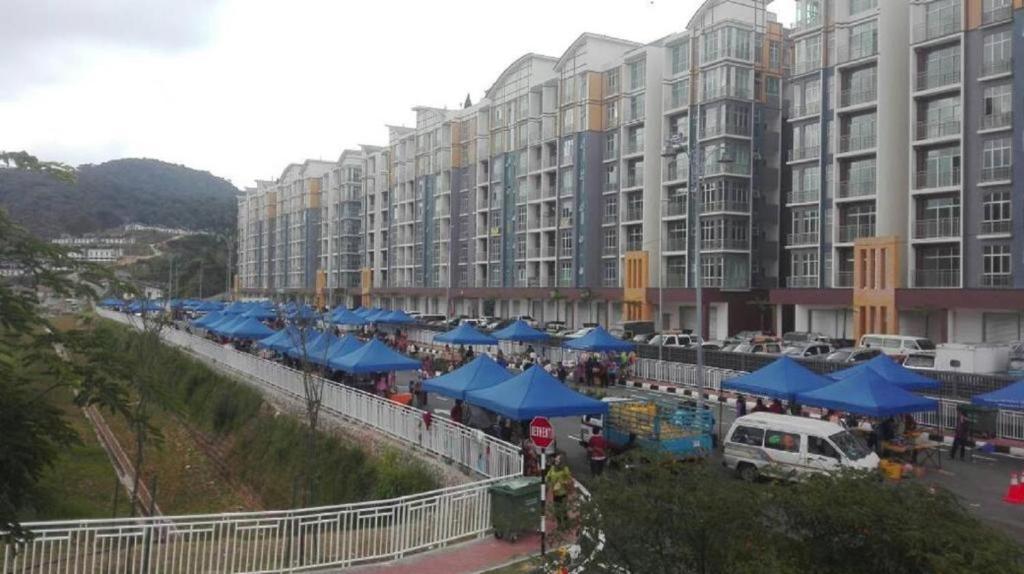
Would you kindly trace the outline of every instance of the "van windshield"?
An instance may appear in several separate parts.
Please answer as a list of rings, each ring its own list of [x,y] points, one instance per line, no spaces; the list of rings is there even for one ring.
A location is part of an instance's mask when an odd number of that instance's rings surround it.
[[[847,431],[841,431],[830,436],[829,439],[843,452],[845,456],[851,460],[859,460],[867,456],[871,451],[865,444],[865,443]]]
[[[935,350],[936,348],[935,344],[931,340],[925,339],[918,339],[916,340],[918,347],[922,350]]]

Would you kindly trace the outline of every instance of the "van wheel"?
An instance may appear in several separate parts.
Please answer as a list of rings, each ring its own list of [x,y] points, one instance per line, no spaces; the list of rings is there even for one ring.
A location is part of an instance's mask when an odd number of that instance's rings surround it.
[[[737,466],[737,474],[739,478],[747,482],[753,482],[757,480],[758,476],[758,470],[755,465],[748,463],[742,463]]]

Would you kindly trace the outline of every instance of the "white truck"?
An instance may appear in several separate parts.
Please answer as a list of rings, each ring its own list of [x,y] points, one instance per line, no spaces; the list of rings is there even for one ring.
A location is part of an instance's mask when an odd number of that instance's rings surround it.
[[[1005,344],[991,343],[944,343],[937,346],[934,351],[917,351],[909,353],[904,364],[906,367],[919,370],[927,370],[950,371],[977,374],[988,374],[1005,372],[1009,369],[1010,361],[1010,346]]]

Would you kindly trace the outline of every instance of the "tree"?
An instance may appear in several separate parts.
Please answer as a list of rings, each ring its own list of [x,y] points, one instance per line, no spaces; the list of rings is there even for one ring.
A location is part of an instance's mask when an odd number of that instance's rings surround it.
[[[9,219],[0,208],[0,266],[8,272],[9,277],[0,277],[0,533],[17,537],[24,536],[16,519],[33,486],[61,450],[76,440],[76,435],[57,409],[47,399],[55,389],[72,387],[80,404],[116,405],[119,394],[100,379],[85,377],[59,353],[66,338],[50,325],[38,308],[38,292],[45,291],[59,297],[96,297],[94,285],[114,280],[103,268],[72,259],[65,249],[39,240]],[[42,162],[23,152],[0,152],[0,162],[15,169],[38,171],[64,179],[74,177],[73,171],[62,164]]]

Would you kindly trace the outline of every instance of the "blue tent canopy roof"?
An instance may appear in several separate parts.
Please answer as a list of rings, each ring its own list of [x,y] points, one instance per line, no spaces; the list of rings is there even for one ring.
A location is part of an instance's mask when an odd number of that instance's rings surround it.
[[[379,322],[391,324],[410,324],[415,322],[415,319],[400,310],[395,310],[383,314],[378,320]]]
[[[213,301],[205,301],[198,304],[194,309],[194,311],[199,312],[205,312],[220,311],[225,307],[221,304]]]
[[[357,350],[363,346],[363,342],[351,334],[336,339],[328,348],[324,358],[317,357],[315,361],[319,364],[334,368],[331,362]]]
[[[602,327],[598,326],[586,335],[577,339],[570,340],[563,344],[564,348],[580,351],[602,352],[623,351],[630,351],[634,349],[634,345],[613,336]]]
[[[466,392],[490,387],[505,381],[512,377],[511,373],[499,365],[487,355],[481,355],[471,362],[454,371],[438,377],[424,381],[423,390],[458,399],[466,399]]]
[[[242,316],[263,320],[268,320],[276,318],[278,316],[274,308],[261,305],[254,305],[243,313]]]
[[[905,390],[887,381],[875,371],[868,369],[820,389],[798,393],[796,399],[803,404],[838,410],[867,416],[880,417],[935,410],[939,403],[935,400],[920,396]]]
[[[496,345],[499,341],[494,337],[481,332],[468,324],[460,324],[459,326],[445,333],[436,335],[432,340],[436,343],[443,343],[463,345]]]
[[[829,385],[833,381],[814,373],[790,357],[783,356],[770,364],[754,372],[721,382],[723,389],[733,390],[790,401],[794,400],[796,394],[817,389]]]
[[[315,364],[326,364],[329,353],[329,348],[339,340],[337,336],[331,331],[326,331],[313,341],[308,341],[305,347],[305,355],[308,360]],[[302,348],[299,344],[292,347],[292,356],[297,359],[301,359],[303,355]]]
[[[243,313],[248,310],[248,306],[244,303],[240,301],[235,301],[224,309],[225,312],[229,314],[239,314]]]
[[[381,321],[388,313],[388,311],[381,309],[375,309],[366,315],[365,318],[368,322],[376,323]]]
[[[290,343],[283,352],[294,359],[298,359],[302,357],[302,350],[304,346],[307,352],[316,346],[319,339],[325,335],[325,332],[309,329],[296,329],[296,336],[291,338]]]
[[[220,311],[213,311],[192,322],[193,327],[207,328],[211,325],[224,319],[225,315]]]
[[[938,389],[942,386],[938,382],[898,364],[886,355],[882,354],[868,361],[847,369],[826,375],[827,378],[837,381],[859,374],[862,370],[869,369],[875,371],[883,380],[907,390],[919,390]]]
[[[529,420],[536,416],[559,417],[578,416],[588,414],[602,414],[608,411],[607,403],[580,394],[559,382],[541,368],[535,365],[526,371],[499,384],[483,389],[466,392],[466,401],[470,403],[487,409],[514,420]]]
[[[366,320],[352,311],[342,307],[334,311],[329,317],[329,321],[335,324],[344,325],[359,326],[367,324]]]
[[[239,315],[233,315],[225,314],[224,318],[215,324],[210,324],[206,329],[224,337],[229,334],[231,329],[245,321],[247,319]]]
[[[269,336],[257,341],[257,345],[266,348],[276,351],[281,351],[291,346],[292,337],[298,338],[298,329],[290,325],[284,329],[280,330]]]
[[[499,340],[526,342],[534,342],[546,340],[548,336],[547,334],[531,327],[524,321],[520,319],[503,328],[493,333],[494,337]]]
[[[1010,410],[1024,410],[1024,380],[1011,384],[1001,389],[982,394],[977,395],[972,398],[972,403],[979,405]]]
[[[269,328],[264,325],[257,319],[243,316],[243,320],[233,326],[225,333],[235,339],[254,340],[262,339],[274,334],[274,330]]]
[[[416,370],[420,367],[419,361],[405,356],[397,352],[378,340],[373,339],[358,349],[330,362],[332,368],[354,374],[360,374],[399,371]]]

